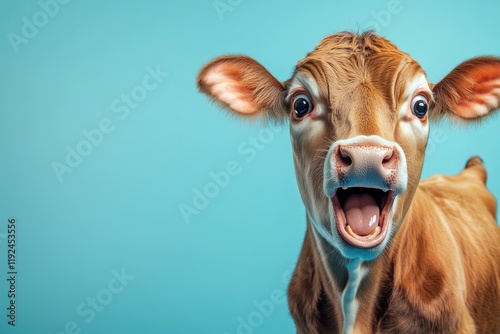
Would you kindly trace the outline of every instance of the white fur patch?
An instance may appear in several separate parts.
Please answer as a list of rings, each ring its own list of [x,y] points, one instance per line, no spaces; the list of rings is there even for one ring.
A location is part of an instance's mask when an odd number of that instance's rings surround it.
[[[293,94],[299,90],[304,90],[309,93],[313,101],[311,101],[314,105],[314,113],[316,118],[323,116],[326,114],[325,107],[321,102],[322,100],[317,83],[314,78],[312,78],[302,72],[298,72],[292,80],[287,97],[284,99],[288,103],[294,103],[291,100]],[[324,122],[320,119],[312,119],[309,117],[304,117],[304,119],[297,123],[290,126],[292,136],[300,136],[306,133],[309,136],[314,136],[321,133],[325,126]]]
[[[496,109],[500,107],[500,79],[498,80],[493,80],[487,83],[488,86],[491,86],[491,90],[488,93],[479,95],[479,98],[483,99],[487,105],[486,106],[475,103],[473,106],[474,110],[480,115],[478,116],[483,116],[487,114],[491,110]]]
[[[240,113],[247,114],[253,113],[257,111],[254,104],[244,98],[243,94],[240,89],[241,86],[239,82],[226,75],[222,69],[222,65],[219,65],[208,72],[205,77],[205,82],[211,86],[211,93],[215,98],[228,105],[233,110]]]
[[[428,122],[423,122],[417,117],[412,114],[411,107],[411,101],[415,93],[419,90],[427,92],[432,97],[432,92],[429,87],[428,82],[424,74],[420,74],[412,79],[407,86],[404,95],[404,102],[399,108],[399,122],[398,124],[404,134],[408,136],[413,137],[418,141],[422,141],[427,139],[429,132],[429,126]]]
[[[493,95],[487,95],[485,96],[481,96],[485,101],[488,105],[489,106],[493,108],[497,108],[499,105],[499,99],[497,96]],[[499,93],[500,96],[500,89],[497,89]]]
[[[401,107],[400,105],[399,114],[399,118],[402,119],[407,115],[407,111],[409,110],[408,105],[411,101],[411,99],[417,90],[421,89],[432,95],[432,91],[431,91],[426,78],[424,74],[419,74],[408,83],[405,90],[403,98],[405,102]]]
[[[290,93],[292,93],[298,88],[303,88],[307,90],[312,96],[315,100],[319,100],[321,98],[316,80],[301,72],[298,72],[293,78],[289,88],[289,94],[286,98],[287,103],[290,98]]]
[[[359,303],[356,296],[358,290],[361,282],[368,272],[367,268],[362,266],[362,259],[353,259],[348,263],[347,267],[349,278],[346,287],[342,293],[341,304],[343,316],[343,334],[352,334],[354,325],[359,307]]]

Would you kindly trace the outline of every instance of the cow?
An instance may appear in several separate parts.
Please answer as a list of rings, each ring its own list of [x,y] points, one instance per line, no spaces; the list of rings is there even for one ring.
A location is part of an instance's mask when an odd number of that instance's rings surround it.
[[[222,56],[207,63],[197,75],[197,87],[223,108],[242,118],[289,123],[297,183],[305,207],[307,227],[302,249],[288,289],[288,303],[298,334],[355,333],[441,333],[500,333],[500,232],[496,220],[496,200],[486,187],[487,172],[481,158],[476,156],[469,159],[458,175],[450,176],[436,175],[420,182],[421,174],[431,121],[443,119],[453,122],[469,123],[486,118],[500,107],[500,58],[492,56],[476,57],[463,62],[436,84],[430,83],[423,69],[410,55],[400,50],[388,40],[369,31],[360,33],[342,32],[325,37],[304,59],[298,62],[291,78],[283,83],[279,81],[254,59],[240,55]]]

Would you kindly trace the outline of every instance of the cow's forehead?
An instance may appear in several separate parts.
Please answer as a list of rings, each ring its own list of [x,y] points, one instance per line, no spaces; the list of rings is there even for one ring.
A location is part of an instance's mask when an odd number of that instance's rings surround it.
[[[321,40],[314,50],[307,55],[306,59],[310,57],[330,55],[340,55],[349,56],[358,55],[364,57],[368,57],[371,55],[381,53],[390,53],[394,56],[405,56],[407,54],[398,49],[396,45],[384,38],[370,32],[366,32],[360,35],[347,32],[343,32],[327,36]]]
[[[375,90],[383,95],[390,104],[394,107],[404,99],[407,88],[407,84],[417,77],[426,75],[418,63],[407,54],[399,50],[396,46],[386,39],[372,34],[368,32],[362,35],[354,35],[350,33],[342,33],[329,36],[322,40],[317,47],[298,63],[289,86],[291,88],[304,81],[303,77],[307,77],[314,81],[322,97],[332,102],[336,99],[346,98],[359,85],[371,85]]]

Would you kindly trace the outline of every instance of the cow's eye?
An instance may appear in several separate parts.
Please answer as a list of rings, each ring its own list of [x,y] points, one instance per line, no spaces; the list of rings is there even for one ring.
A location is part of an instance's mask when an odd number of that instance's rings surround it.
[[[420,118],[422,118],[427,114],[428,110],[428,102],[426,97],[422,95],[417,95],[412,99],[411,106],[411,110],[413,114]]]
[[[313,110],[313,105],[309,97],[305,94],[298,94],[294,99],[293,105],[294,107],[294,111],[295,115],[299,118],[302,118]]]

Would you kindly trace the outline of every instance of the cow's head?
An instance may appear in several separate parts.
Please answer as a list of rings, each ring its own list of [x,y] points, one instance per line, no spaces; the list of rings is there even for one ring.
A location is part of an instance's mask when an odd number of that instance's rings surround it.
[[[244,117],[262,117],[277,120],[289,119],[296,174],[300,192],[315,233],[341,252],[344,257],[371,260],[380,254],[399,227],[409,207],[420,178],[429,131],[429,118],[436,119],[447,116],[466,121],[481,118],[500,106],[500,59],[492,57],[475,58],[462,63],[436,85],[429,83],[425,73],[416,61],[387,40],[368,32],[361,35],[342,33],[328,36],[303,60],[298,63],[291,79],[281,84],[262,66],[252,59],[244,56],[227,56],[215,59],[201,70],[197,82],[199,89],[226,108]]]

